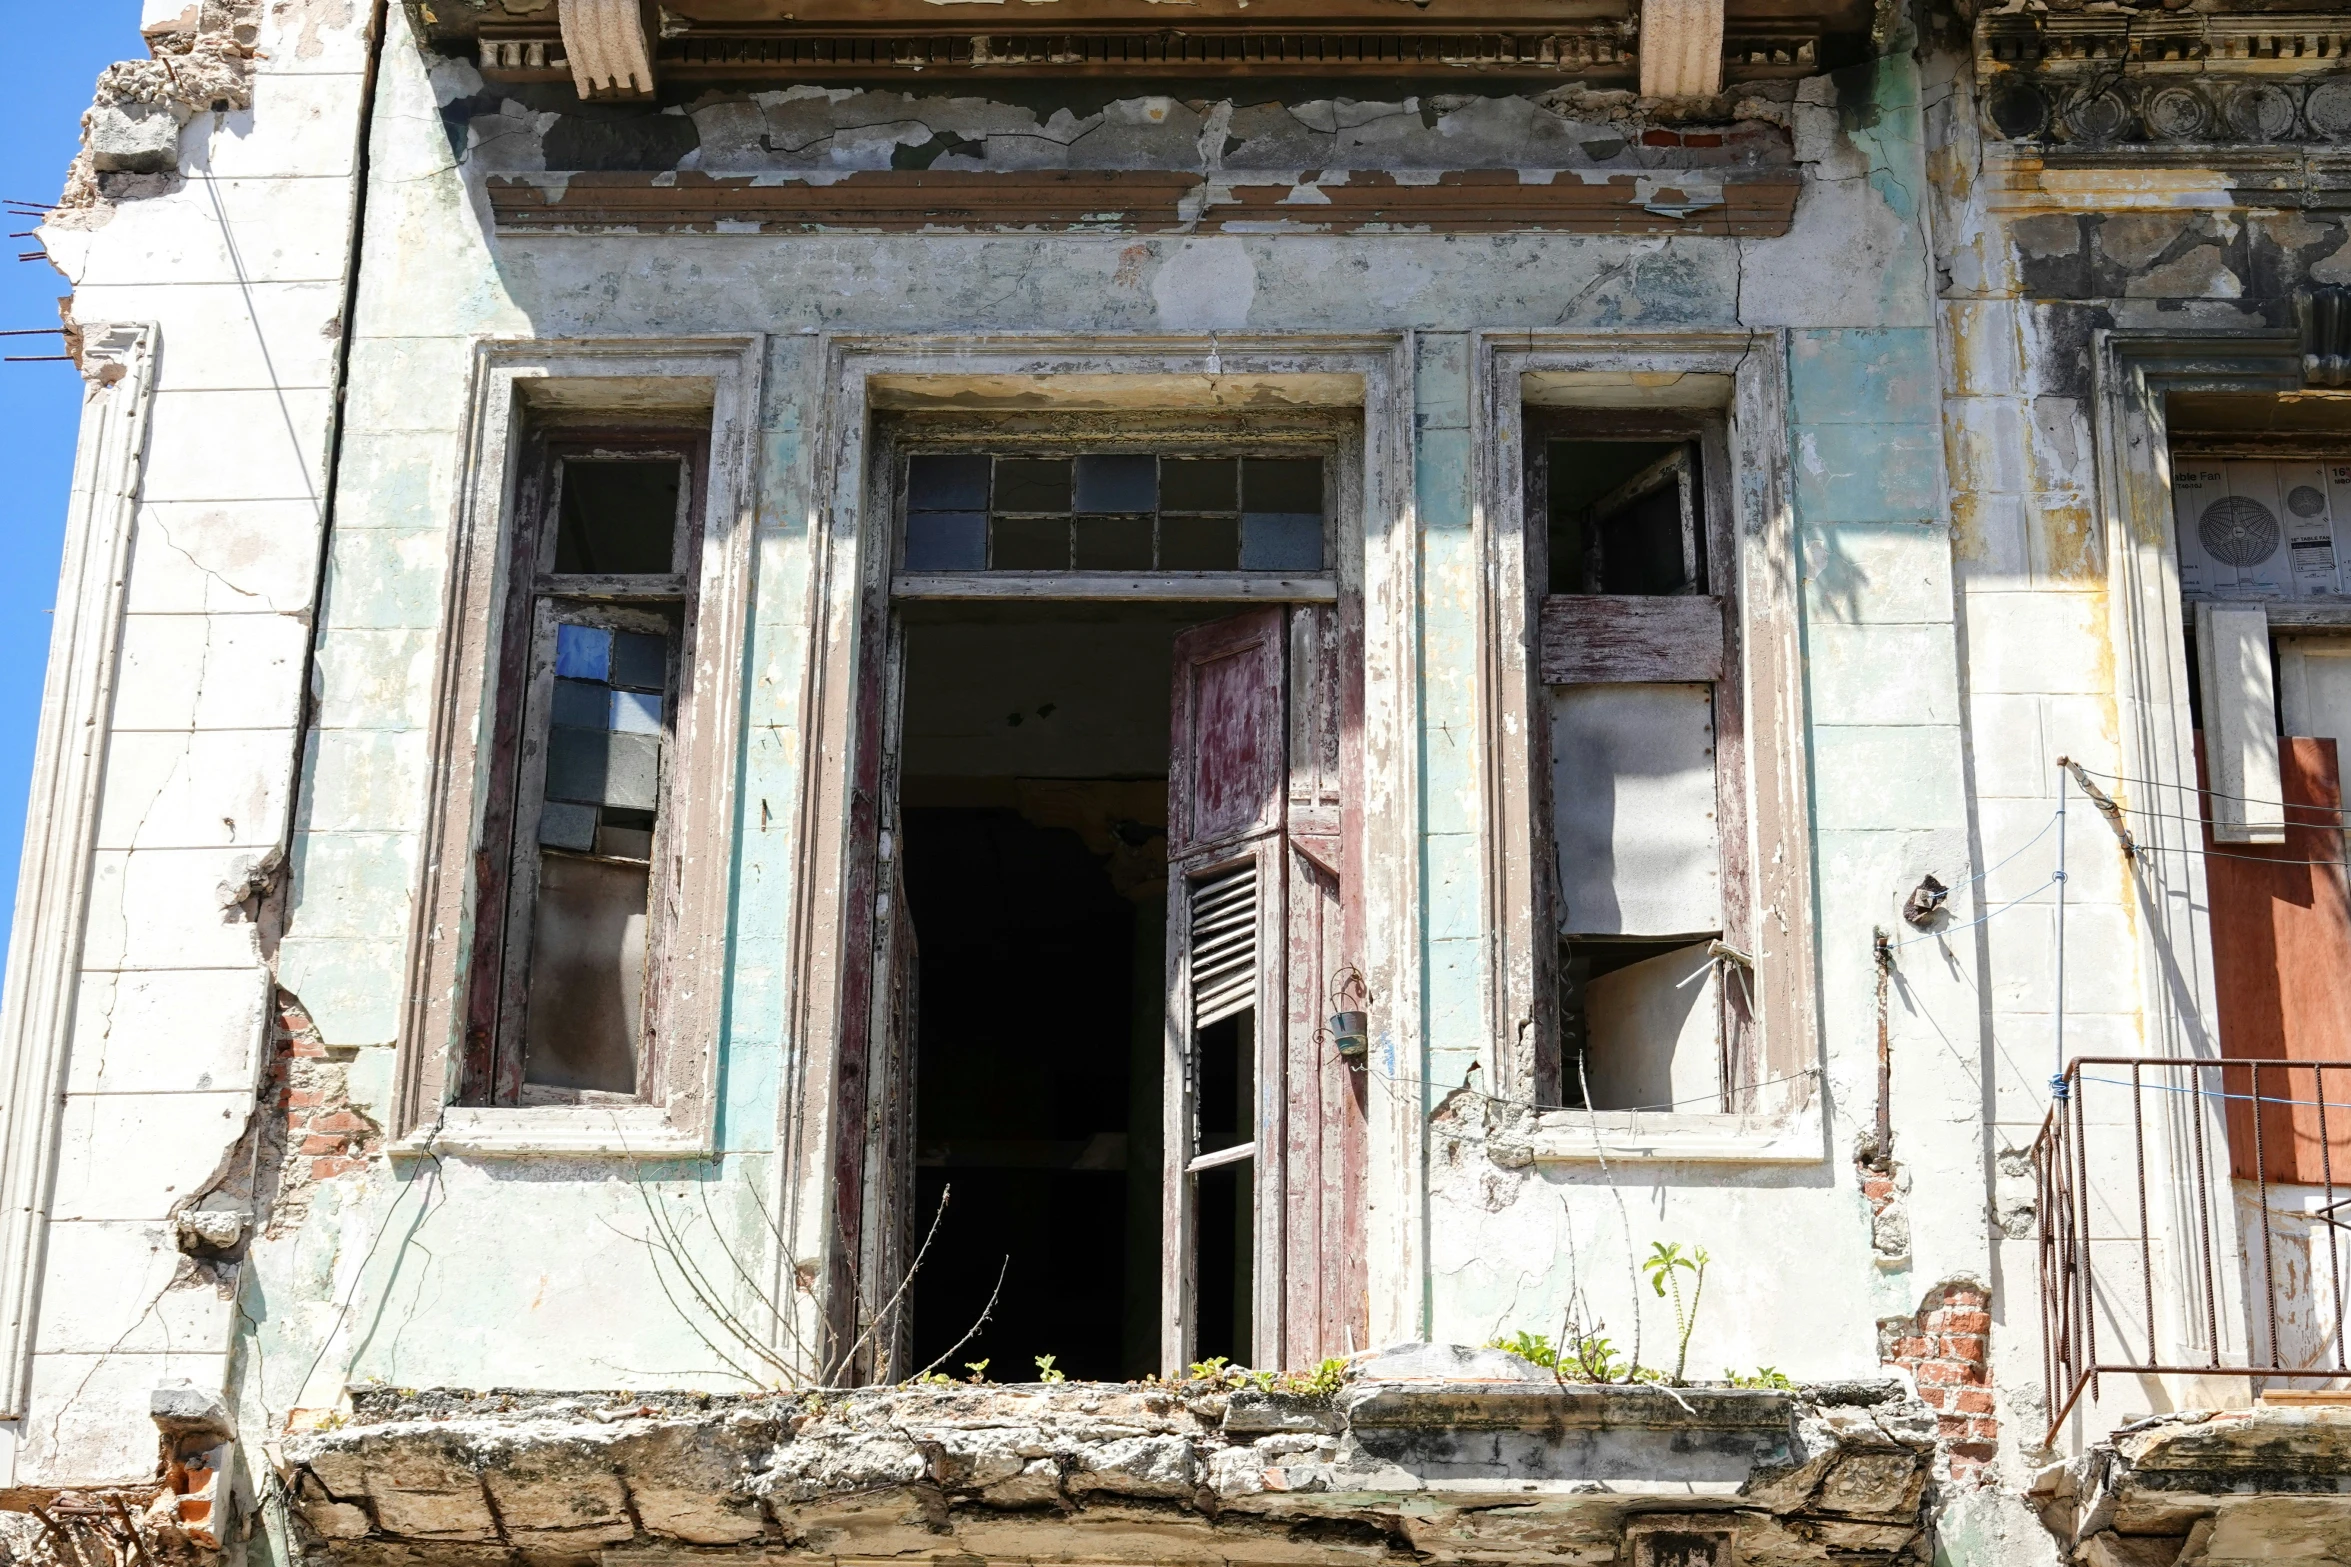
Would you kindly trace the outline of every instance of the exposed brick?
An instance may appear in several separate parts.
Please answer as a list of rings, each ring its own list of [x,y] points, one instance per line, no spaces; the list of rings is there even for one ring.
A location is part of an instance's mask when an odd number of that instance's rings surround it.
[[[299,1153],[306,1155],[335,1153],[343,1149],[348,1144],[346,1139],[329,1135],[311,1134],[305,1136],[298,1149]]]
[[[1982,1360],[1986,1351],[1986,1339],[1980,1334],[1951,1333],[1940,1335],[1939,1347],[1942,1355],[1951,1358],[1969,1360]]]
[[[314,1107],[324,1103],[324,1095],[316,1089],[289,1089],[285,1096],[285,1104],[291,1108]]]
[[[1905,1337],[1896,1341],[1892,1349],[1893,1358],[1902,1361],[1912,1361],[1924,1359],[1932,1352],[1933,1346],[1926,1337]]]
[[[324,1157],[313,1159],[310,1166],[312,1177],[320,1180],[331,1179],[352,1170],[363,1168],[366,1163],[364,1159],[348,1157]]]
[[[1926,1325],[1930,1328],[1949,1333],[1988,1334],[1991,1324],[1989,1314],[1981,1309],[1961,1310],[1954,1309],[1933,1314]]]
[[[1998,1426],[1995,1418],[1980,1416],[1969,1421],[1969,1435],[1978,1441],[1996,1444],[1998,1436]]]
[[[1951,1395],[1946,1388],[1922,1385],[1918,1391],[1920,1399],[1929,1406],[1938,1409],[1942,1409]]]
[[[312,1130],[324,1132],[351,1132],[365,1130],[366,1122],[350,1110],[340,1110],[313,1119],[310,1123]]]
[[[1966,1379],[1966,1369],[1939,1361],[1926,1361],[1917,1366],[1915,1374],[1918,1382],[1922,1388],[1932,1385],[1948,1385],[1958,1383]]]
[[[1989,1391],[1979,1388],[1966,1388],[1958,1391],[1955,1396],[1955,1407],[1961,1412],[1974,1415],[1991,1415],[1994,1409],[1994,1401]]]

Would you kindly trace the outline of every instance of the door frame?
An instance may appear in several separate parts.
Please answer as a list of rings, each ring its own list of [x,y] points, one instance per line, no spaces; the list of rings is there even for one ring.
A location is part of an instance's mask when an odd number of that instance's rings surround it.
[[[911,357],[894,374],[843,342],[833,344],[828,430],[836,480],[830,511],[812,518],[806,766],[796,825],[811,849],[796,905],[788,981],[793,1032],[821,1047],[801,1054],[786,1090],[776,1196],[785,1234],[778,1297],[792,1300],[802,1342],[847,1345],[878,1303],[856,1262],[867,1256],[867,1142],[857,1110],[873,1102],[865,1068],[874,1043],[876,841],[894,736],[890,699],[878,677],[899,637],[892,605],[900,447],[910,430],[963,425],[973,444],[1006,445],[1008,434],[1067,443],[1114,423],[1135,439],[1267,440],[1262,430],[1328,447],[1333,571],[1327,583],[1169,585],[1134,579],[1113,591],[1077,582],[1049,596],[1077,601],[1173,599],[1210,605],[1294,601],[1355,604],[1355,624],[1377,621],[1391,630],[1365,640],[1358,667],[1397,662],[1395,635],[1408,630],[1412,570],[1399,571],[1396,510],[1409,497],[1408,429],[1394,401],[1396,344],[1353,341],[1328,355],[1350,373],[1300,373],[1314,355],[1231,341],[1202,343],[1196,355],[1156,353],[1146,373],[1065,378],[1052,372],[972,377],[971,363],[1002,365],[1009,356],[975,351],[958,375],[937,350]],[[1376,993],[1417,998],[1417,868],[1383,862],[1380,886],[1365,885],[1364,970]],[[1409,773],[1409,690],[1362,720],[1362,749]],[[1392,1112],[1374,1133],[1371,1163],[1418,1171],[1418,1128]],[[1418,1306],[1418,1227],[1366,1294]],[[1366,782],[1366,832],[1408,833],[1410,790]],[[1417,1036],[1416,1018],[1400,1004],[1397,1032]],[[1370,1338],[1397,1334],[1375,1311]],[[1413,1150],[1401,1160],[1380,1151],[1401,1141]],[[1201,378],[1201,361],[1222,373]]]

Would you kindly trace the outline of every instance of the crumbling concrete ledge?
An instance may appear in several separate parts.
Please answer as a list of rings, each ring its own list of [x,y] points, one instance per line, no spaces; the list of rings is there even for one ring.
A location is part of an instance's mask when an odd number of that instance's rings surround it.
[[[1475,1375],[1357,1376],[1327,1399],[1189,1384],[953,1385],[765,1395],[361,1391],[347,1424],[286,1437],[277,1452],[313,1561],[359,1563],[712,1555],[1179,1563],[1361,1559],[1598,1564],[1616,1561],[1627,1532],[1664,1528],[1728,1536],[1741,1564],[1890,1562],[1920,1539],[1935,1448],[1935,1416],[1895,1381],[1778,1390],[1557,1386],[1546,1373],[1496,1353],[1421,1351],[1416,1370]]]
[[[2079,1457],[2049,1466],[2036,1476],[2029,1495],[2052,1532],[2075,1559],[2101,1567],[2177,1567],[2245,1561],[2335,1563],[2351,1559],[2351,1407],[2286,1407],[2168,1413],[2126,1426]]]

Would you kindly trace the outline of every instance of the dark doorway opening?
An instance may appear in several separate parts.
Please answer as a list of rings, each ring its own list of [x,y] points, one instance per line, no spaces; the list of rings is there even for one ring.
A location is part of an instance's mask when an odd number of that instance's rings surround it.
[[[996,1382],[1035,1380],[1039,1355],[1071,1378],[1130,1379],[1159,1369],[1161,1160],[1160,1081],[1166,1022],[1166,820],[1171,652],[1176,630],[1203,617],[1195,607],[905,607],[906,659],[899,795],[906,891],[919,949],[914,1230],[917,1241],[952,1193],[912,1289],[912,1363],[960,1377],[977,1361]]]

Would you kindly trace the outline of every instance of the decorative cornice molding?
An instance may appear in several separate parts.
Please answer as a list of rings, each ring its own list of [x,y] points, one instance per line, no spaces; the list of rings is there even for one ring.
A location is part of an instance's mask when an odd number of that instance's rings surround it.
[[[1654,170],[1590,180],[1571,170],[1538,184],[1511,170],[1451,171],[1409,184],[1378,171],[1324,171],[1323,177],[1140,170],[1054,169],[1016,172],[910,170],[864,171],[824,183],[688,173],[587,173],[490,178],[487,191],[500,234],[1021,230],[1072,232],[1550,232],[1770,236],[1787,233],[1803,180],[1796,171]]]
[[[81,327],[79,355],[85,393],[0,1016],[0,1264],[0,1418],[21,1418],[27,1398],[63,1088],[75,1015],[130,548],[142,476],[158,329],[151,324],[100,324]]]
[[[1978,19],[1976,61],[1985,129],[1999,138],[2101,147],[2113,145],[2194,146],[2340,142],[2351,138],[2351,12],[2246,16],[2182,14],[1999,12]]]
[[[1633,86],[1641,70],[1637,39],[1624,24],[1614,21],[1474,30],[1412,24],[1166,27],[1115,26],[991,31],[777,26],[697,27],[652,42],[652,67],[664,81],[891,80],[901,84],[934,73],[957,85],[975,76],[1018,77],[1176,75],[1195,78],[1352,76],[1413,77],[1473,71],[1483,76]],[[1820,32],[1815,26],[1735,23],[1719,40],[1721,79],[1736,83],[1803,77],[1819,70]],[[563,35],[546,27],[483,27],[476,38],[478,68],[487,82],[569,82],[574,74]]]

